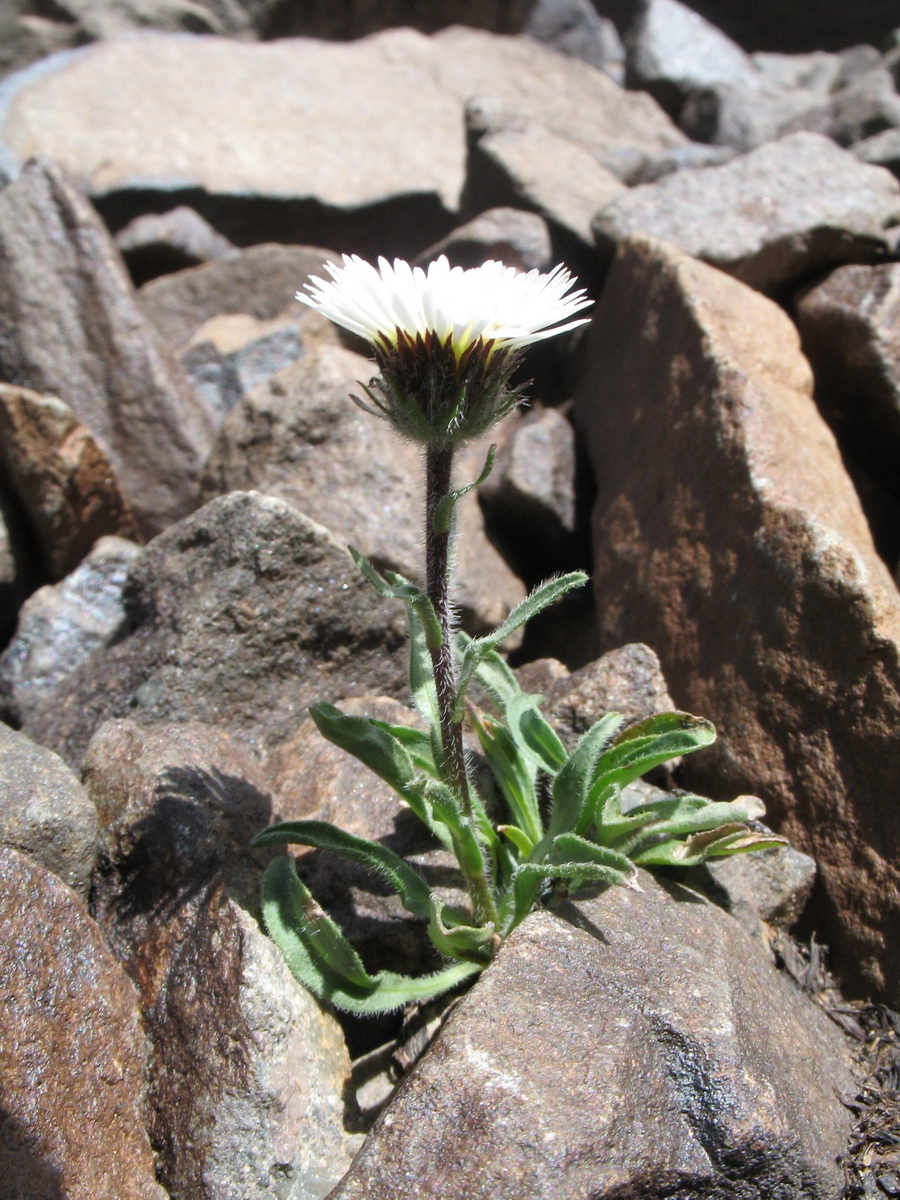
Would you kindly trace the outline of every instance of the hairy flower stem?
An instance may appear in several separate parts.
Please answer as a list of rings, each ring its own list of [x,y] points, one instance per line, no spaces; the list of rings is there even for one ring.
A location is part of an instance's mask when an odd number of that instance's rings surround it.
[[[426,591],[437,616],[441,634],[441,646],[430,647],[440,723],[441,739],[449,781],[458,798],[464,819],[472,831],[477,829],[472,807],[463,741],[462,722],[454,719],[457,694],[456,668],[453,651],[453,628],[450,597],[452,530],[439,531],[435,529],[435,517],[440,502],[450,494],[454,449],[429,446],[426,450],[426,509],[425,532],[426,558]],[[472,872],[463,868],[477,918],[482,921],[496,920],[496,909],[488,881],[483,871]]]

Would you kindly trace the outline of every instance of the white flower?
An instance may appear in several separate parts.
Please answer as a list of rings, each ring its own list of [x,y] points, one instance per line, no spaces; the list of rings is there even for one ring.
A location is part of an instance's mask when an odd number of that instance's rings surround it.
[[[588,318],[575,316],[592,303],[563,266],[545,275],[535,270],[523,274],[492,260],[475,269],[452,268],[444,255],[423,270],[396,258],[392,264],[380,257],[377,269],[357,256],[343,256],[343,265],[325,264],[331,280],[312,277],[296,298],[371,343],[381,374],[363,387],[371,406],[354,397],[363,408],[390,421],[400,435],[427,445],[449,449],[486,431],[520,401],[520,389],[510,383],[525,346],[585,324]]]
[[[448,338],[457,359],[472,345],[481,340],[490,354],[501,348],[516,349],[584,324],[588,318],[570,319],[592,303],[583,290],[569,291],[575,281],[562,265],[545,275],[534,269],[524,274],[493,260],[473,269],[451,268],[445,255],[428,265],[427,271],[396,258],[392,264],[380,257],[377,269],[359,257],[343,255],[343,267],[325,264],[331,280],[314,277],[304,286],[310,294],[297,293],[297,299],[322,312],[329,319],[375,345],[381,342],[396,347],[399,335],[426,338],[430,333],[444,345]]]

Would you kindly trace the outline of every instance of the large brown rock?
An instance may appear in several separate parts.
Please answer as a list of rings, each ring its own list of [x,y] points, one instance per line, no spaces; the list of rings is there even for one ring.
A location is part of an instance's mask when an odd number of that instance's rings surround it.
[[[76,568],[100,536],[108,535],[135,538],[136,526],[108,459],[88,428],[76,419],[70,407],[54,396],[42,396],[27,389],[0,383],[0,468],[11,491],[15,494],[37,538],[44,571],[54,583]]]
[[[33,1200],[64,1196],[73,1200],[165,1200],[166,1193],[155,1180],[154,1160],[144,1123],[145,1051],[135,989],[106,946],[96,924],[68,887],[28,856],[0,846],[0,1072],[2,1103],[0,1122],[0,1167],[7,1196]]]
[[[267,746],[290,736],[311,701],[376,691],[399,691],[406,685],[405,620],[402,604],[381,601],[356,569],[346,550],[326,529],[279,500],[256,493],[234,493],[212,502],[157,537],[132,565],[125,591],[126,635],[101,648],[28,713],[23,728],[76,765],[95,730],[107,718],[131,716],[141,724],[198,719]]]
[[[731,917],[682,887],[661,884],[642,873],[640,893],[621,888],[529,916],[449,1019],[427,1055],[410,1073],[332,1197],[336,1200],[599,1200],[732,1197],[836,1200],[843,1181],[836,1157],[845,1150],[850,1120],[835,1092],[852,1090],[843,1036],[827,1017],[770,966],[760,949]]]
[[[0,373],[4,381],[60,398],[90,431],[108,456],[127,499],[144,532],[156,532],[194,507],[196,479],[212,440],[213,420],[135,305],[131,285],[117,251],[98,217],[75,186],[57,168],[33,164],[0,193],[0,256],[4,264],[4,286],[0,295]]]
[[[370,380],[375,364],[339,346],[323,345],[276,374],[235,405],[223,425],[204,474],[203,494],[206,499],[234,490],[253,489],[280,498],[327,527],[339,541],[350,544],[380,565],[422,582],[422,459],[417,446],[400,439],[388,423],[362,412],[349,398],[351,393],[364,395],[360,382]],[[459,504],[458,576],[455,597],[467,629],[481,633],[499,624],[524,595],[524,589],[486,537],[476,494],[470,492]],[[488,449],[486,443],[465,450],[456,469],[461,484],[478,477]]]
[[[622,247],[595,316],[576,407],[599,485],[594,517],[595,583],[603,646],[641,639],[656,650],[677,705],[715,721],[719,742],[684,762],[691,785],[722,796],[751,791],[763,797],[775,826],[820,863],[822,886],[816,915],[848,987],[900,998],[898,811],[891,801],[896,777],[896,732],[900,718],[900,597],[874,548],[858,499],[842,467],[835,441],[812,401],[812,379],[793,326],[778,307],[728,277],[663,244],[637,238]]]
[[[883,169],[862,164],[821,134],[795,133],[716,167],[678,171],[652,184],[637,186],[599,210],[592,224],[599,251],[610,258],[617,244],[631,235],[646,235],[670,242],[686,252],[732,274],[744,282],[768,294],[775,294],[804,276],[846,262],[872,262],[887,255],[886,229],[900,218],[900,182]]]

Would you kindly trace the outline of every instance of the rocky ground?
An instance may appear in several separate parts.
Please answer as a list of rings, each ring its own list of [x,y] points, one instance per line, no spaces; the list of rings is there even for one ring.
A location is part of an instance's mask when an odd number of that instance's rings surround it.
[[[501,0],[367,3],[218,0],[0,0],[0,995],[0,1174],[15,1200],[319,1200],[323,1197],[580,1200],[900,1197],[900,593],[900,32],[891,0],[742,5],[725,0]],[[685,786],[722,799],[754,792],[792,847],[574,899],[528,917],[467,995],[385,1020],[336,1019],[297,984],[258,924],[257,882],[270,857],[249,843],[271,821],[317,816],[389,845],[452,894],[460,881],[392,793],[318,736],[305,710],[314,699],[404,721],[405,622],[361,580],[345,550],[348,540],[383,566],[418,575],[420,487],[417,454],[346,399],[372,372],[363,347],[291,299],[308,274],[342,252],[546,268],[565,261],[598,299],[590,328],[531,350],[531,406],[503,423],[494,476],[461,504],[458,605],[466,630],[491,629],[539,579],[580,566],[592,572],[593,592],[539,619],[509,656],[566,741],[611,708],[635,718],[676,706],[714,720],[719,741],[640,788]],[[322,853],[304,854],[298,870],[372,966],[417,972],[436,966],[425,932],[374,879]],[[459,467],[477,475],[485,445]]]

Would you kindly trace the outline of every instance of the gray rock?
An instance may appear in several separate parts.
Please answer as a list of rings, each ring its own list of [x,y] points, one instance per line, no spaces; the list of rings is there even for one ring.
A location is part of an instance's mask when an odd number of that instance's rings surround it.
[[[679,120],[680,127],[691,137],[699,141],[727,146],[743,153],[776,139],[789,129],[808,127],[803,123],[805,117],[820,101],[820,94],[804,89],[785,89],[776,87],[766,82],[749,85],[722,83],[692,92],[682,107]]]
[[[634,188],[599,211],[592,224],[600,253],[610,256],[618,243],[634,232],[662,239],[767,293],[777,293],[799,277],[848,261],[873,261],[887,253],[884,230],[900,216],[900,183],[885,171],[861,164],[826,137],[799,132],[715,168],[679,171],[652,184]]]
[[[858,993],[900,998],[900,955],[891,931],[900,917],[900,879],[893,864],[897,814],[883,804],[895,773],[895,732],[900,719],[900,596],[880,558],[832,434],[812,400],[812,376],[793,324],[777,306],[726,276],[662,244],[637,239],[623,247],[595,315],[575,408],[600,489],[594,513],[594,577],[603,647],[640,639],[656,650],[677,706],[714,721],[717,743],[683,760],[684,786],[721,796],[753,792],[764,800],[774,827],[818,863],[824,896],[819,914],[837,973]],[[878,865],[860,872],[860,860]]]
[[[869,267],[842,267],[798,297],[795,312],[804,352],[810,360],[816,381],[816,401],[842,443],[873,477],[900,498],[896,467],[900,446],[900,264],[892,263]]]
[[[187,206],[180,206],[163,213],[144,214],[135,218],[115,234],[115,242],[135,282],[139,284],[160,275],[237,254],[237,247],[213,228],[199,213]]]
[[[671,151],[664,152],[645,162],[640,169],[628,182],[632,186],[644,183],[652,183],[666,175],[683,169],[717,166],[729,161],[738,153],[729,146],[691,142],[682,147]]]
[[[137,293],[138,306],[172,348],[184,347],[204,323],[215,317],[232,314],[244,314],[261,321],[274,320],[291,307],[296,310],[294,296],[309,275],[322,275],[326,261],[340,261],[340,254],[320,248],[263,243],[243,250],[235,257],[209,263],[155,279],[143,285]]]
[[[677,0],[647,0],[637,7],[638,15],[627,31],[625,37],[628,85],[647,90],[672,117],[677,118],[682,105],[690,92],[721,83],[751,87],[759,82],[759,73],[748,55],[733,41],[693,10]]]
[[[788,845],[767,851],[736,855],[728,858],[709,860],[702,868],[712,880],[728,911],[737,918],[752,936],[759,936],[762,922],[780,929],[789,929],[797,922],[811,894],[817,871],[815,860]]]
[[[889,129],[900,128],[900,95],[897,94],[891,74],[883,68],[870,70],[822,102],[786,122],[781,129],[784,134],[807,130],[829,136],[841,146],[849,146]]]
[[[29,714],[47,698],[58,684],[75,670],[114,635],[124,620],[122,593],[129,566],[141,552],[138,546],[123,539],[109,537],[101,539],[76,570],[58,585],[43,587],[31,595],[22,607],[14,637],[0,658],[0,705],[4,716],[18,724],[27,723]]]
[[[191,509],[195,501],[197,475],[212,441],[213,421],[134,304],[132,288],[114,246],[99,219],[85,199],[57,168],[34,164],[0,193],[0,250],[5,266],[5,284],[0,300],[0,371],[7,382],[60,398],[89,429],[109,457],[127,499],[142,529],[153,533]]]
[[[0,16],[0,78],[23,69],[47,56],[74,48],[82,41],[78,27],[72,23],[64,20],[56,20],[22,11],[23,5],[15,3],[7,6]],[[4,175],[0,169],[0,180]]]
[[[43,579],[56,582],[74,570],[102,535],[120,535],[126,538],[137,537],[136,524],[107,457],[89,429],[76,419],[70,407],[54,396],[43,396],[30,390],[0,383],[0,472],[26,518],[33,541],[32,552]]]
[[[883,167],[889,170],[896,176],[900,177],[900,130],[891,128],[857,142],[851,148],[851,152],[862,162]]]
[[[422,580],[421,491],[421,458],[416,446],[401,440],[389,425],[363,412],[348,399],[375,372],[373,363],[340,347],[324,345],[300,359],[238,403],[224,423],[204,476],[203,495],[207,498],[238,489],[254,489],[279,498],[302,512],[314,513],[339,541],[349,543],[369,558],[412,579]],[[500,623],[524,594],[523,587],[487,540],[476,494],[471,493],[459,503],[458,582],[454,598],[467,629],[482,633]],[[478,478],[490,440],[484,439],[461,454],[457,470],[460,483]]]
[[[195,719],[241,735],[252,744],[273,744],[290,735],[308,704],[315,700],[404,688],[406,665],[405,622],[401,606],[378,601],[344,549],[327,530],[280,501],[257,493],[234,493],[213,502],[155,539],[133,565],[124,591],[128,635],[98,651],[28,715],[23,729],[76,765],[92,735],[104,720],[130,715],[141,724]]]
[[[76,777],[56,754],[0,723],[0,844],[32,856],[69,886],[83,900],[87,901],[96,851],[98,823],[96,810]]]
[[[65,0],[64,12],[76,21],[81,40],[104,39],[149,28],[176,33],[226,35],[239,38],[249,38],[258,35],[264,28],[275,7],[273,0],[165,0],[164,4],[150,0]]]
[[[233,406],[256,386],[296,360],[303,352],[301,322],[285,318],[262,322],[248,315],[238,313],[212,318],[198,329],[179,355],[183,367],[194,388],[217,414],[224,416]]]
[[[115,1200],[126,1195],[134,1200],[165,1200],[167,1194],[156,1181],[153,1155],[144,1122],[146,1055],[134,986],[105,945],[98,928],[75,893],[31,857],[0,846],[0,984],[5,1002],[0,1006],[0,1076],[3,1080],[2,1148],[0,1152],[5,1189],[15,1197],[70,1197],[74,1200]]]
[[[686,889],[641,875],[641,893],[619,888],[529,916],[449,1018],[432,1047],[404,1082],[333,1195],[334,1200],[426,1198],[488,1200],[640,1197],[770,1197],[834,1200],[843,1182],[836,1158],[845,1149],[850,1120],[836,1093],[853,1091],[843,1036],[821,1011],[772,968],[763,953],[732,918]]]
[[[537,0],[521,32],[564,54],[580,59],[602,70],[619,85],[625,85],[625,48],[612,21],[600,15],[595,7],[587,0]]]
[[[446,255],[452,265],[458,265],[466,269],[482,265],[486,260],[493,259],[525,271],[536,269],[546,272],[552,264],[551,240],[546,221],[536,213],[512,207],[496,207],[484,211],[418,256],[417,261],[424,266],[442,254]]]
[[[817,51],[801,54],[788,54],[760,51],[751,55],[752,62],[770,84],[783,89],[803,89],[825,96],[840,86],[843,61],[839,55],[822,51]]]

